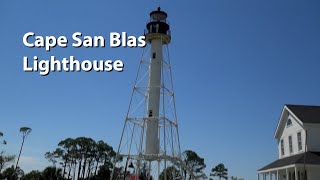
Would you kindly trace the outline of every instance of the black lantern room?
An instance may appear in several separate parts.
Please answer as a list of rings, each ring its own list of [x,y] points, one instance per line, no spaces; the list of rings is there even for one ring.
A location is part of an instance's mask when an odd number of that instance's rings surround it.
[[[147,24],[146,26],[146,30],[145,34],[147,38],[147,40],[151,40],[155,38],[157,36],[159,39],[159,36],[163,38],[165,43],[169,43],[171,38],[170,29],[170,27],[166,19],[167,19],[167,13],[163,11],[162,11],[160,7],[158,7],[157,10],[151,12],[150,15],[150,20]]]

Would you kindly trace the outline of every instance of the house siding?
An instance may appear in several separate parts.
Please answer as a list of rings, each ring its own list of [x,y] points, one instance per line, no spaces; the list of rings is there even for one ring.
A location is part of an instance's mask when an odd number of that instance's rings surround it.
[[[307,144],[308,151],[311,151],[320,152],[320,127],[318,126],[312,126],[314,127],[309,127],[307,130],[308,135],[307,133],[308,138],[307,142],[308,146]]]
[[[292,125],[288,126],[286,126],[286,123],[284,123],[283,128],[283,130],[279,140],[278,141],[278,151],[279,159],[297,154],[301,153],[305,151],[305,131],[302,126],[293,116],[289,114],[287,118],[287,119],[291,119],[292,123]],[[302,148],[303,149],[299,151],[298,146],[298,138],[297,133],[301,131]],[[291,153],[290,154],[289,147],[289,136],[292,136],[292,144],[293,152]],[[284,142],[284,156],[281,155],[281,142],[282,138]]]
[[[308,172],[309,174],[308,175],[308,179],[313,180],[320,180],[320,174],[319,167],[310,167]]]

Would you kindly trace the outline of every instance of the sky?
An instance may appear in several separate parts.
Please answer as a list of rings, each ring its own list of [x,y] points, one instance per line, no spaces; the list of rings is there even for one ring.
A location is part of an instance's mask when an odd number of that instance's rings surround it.
[[[253,0],[171,1],[167,0],[159,1],[144,0],[128,1],[43,1],[39,0],[25,1],[4,0],[0,2],[0,19],[2,24],[0,30],[0,130],[8,144],[0,148],[10,154],[18,154],[21,141],[20,127],[25,126],[31,127],[32,131],[26,141],[21,160],[21,167],[27,172],[33,169],[42,169],[50,163],[44,158],[44,153],[55,149],[59,141],[68,137],[86,136],[98,140],[103,140],[114,147],[118,145],[140,57],[143,48],[53,48],[49,53],[43,48],[28,48],[23,45],[22,38],[25,33],[30,32],[44,36],[70,36],[75,32],[81,32],[86,35],[102,35],[108,37],[109,32],[126,32],[130,35],[141,36],[149,17],[149,13],[160,5],[168,14],[173,38],[169,47],[175,88],[177,112],[180,129],[181,150],[192,149],[205,159],[207,174],[216,165],[221,162],[229,169],[229,175],[253,179],[257,179],[256,170],[277,159],[277,143],[273,136],[284,104],[320,105],[320,49],[320,1],[276,0],[261,1]],[[33,57],[35,54],[41,59],[47,59],[52,55],[61,58],[73,55],[80,59],[121,59],[125,65],[124,72],[55,72],[46,76],[23,71],[23,56]]]

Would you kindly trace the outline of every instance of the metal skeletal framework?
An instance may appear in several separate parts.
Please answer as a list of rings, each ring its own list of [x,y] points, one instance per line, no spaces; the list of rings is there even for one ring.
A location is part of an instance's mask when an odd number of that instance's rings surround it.
[[[143,51],[138,70],[123,128],[111,177],[111,179],[140,179],[159,179],[164,180],[183,179],[183,174],[187,172],[193,179],[197,179],[191,170],[186,166],[182,160],[175,103],[175,99],[169,54],[168,44],[170,43],[171,37],[169,26],[166,20],[167,14],[159,9],[150,13],[150,21],[148,22],[146,32],[145,32],[147,44]]]

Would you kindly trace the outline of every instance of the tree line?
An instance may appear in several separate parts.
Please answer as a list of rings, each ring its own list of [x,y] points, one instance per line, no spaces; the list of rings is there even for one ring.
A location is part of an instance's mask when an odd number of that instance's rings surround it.
[[[22,180],[109,180],[113,167],[113,163],[116,157],[116,153],[112,146],[101,140],[96,141],[88,137],[67,138],[58,142],[56,149],[46,152],[43,156],[52,164],[41,171],[34,170],[26,174],[24,172],[19,166],[19,161],[26,138],[31,132],[31,128],[27,127],[21,127],[20,131],[22,135],[22,142],[18,156],[6,154],[3,150],[0,153],[0,179],[15,180],[21,179]],[[187,150],[183,152],[183,160],[187,167],[193,171],[197,177],[201,177],[201,179],[207,179],[208,177],[204,172],[206,165],[204,159],[200,157],[197,153],[191,150]],[[188,180],[193,178],[183,169],[181,173],[176,166],[171,166],[166,168],[166,173],[162,172],[161,173],[158,179],[164,180],[164,174],[167,174],[167,180],[181,179]],[[228,170],[222,162],[212,169],[209,175],[209,179],[212,180],[215,178],[228,180]],[[146,165],[140,172],[139,180],[147,180],[148,174]],[[123,167],[115,168],[115,173],[121,174],[123,178],[126,173]],[[231,180],[237,180],[236,177],[231,176]],[[4,139],[1,144],[4,145],[7,143]],[[0,138],[5,135],[0,131]],[[7,165],[12,164],[11,167]]]
[[[67,179],[71,179],[73,177],[78,177],[78,179],[101,179],[104,177],[110,176],[113,166],[112,164],[116,155],[116,154],[112,147],[103,141],[96,141],[90,138],[84,137],[79,137],[74,139],[68,138],[59,142],[57,147],[54,151],[45,153],[45,157],[51,162],[54,167],[59,163],[63,177]]]

